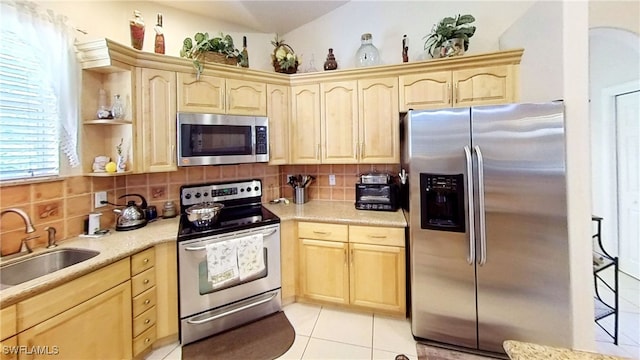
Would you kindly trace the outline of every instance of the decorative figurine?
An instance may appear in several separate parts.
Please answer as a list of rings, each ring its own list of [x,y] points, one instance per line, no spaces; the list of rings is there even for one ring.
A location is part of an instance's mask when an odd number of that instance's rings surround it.
[[[408,39],[406,33],[403,37],[402,42],[402,58],[404,63],[408,62]]]
[[[338,68],[338,66],[337,62],[333,53],[333,49],[329,48],[328,50],[329,52],[327,56],[327,59],[324,64],[324,70],[334,70]]]

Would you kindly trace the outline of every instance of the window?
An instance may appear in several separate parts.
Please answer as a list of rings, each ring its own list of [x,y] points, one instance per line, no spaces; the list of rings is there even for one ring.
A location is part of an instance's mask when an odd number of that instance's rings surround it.
[[[0,45],[0,180],[12,180],[26,178],[58,175],[59,166],[58,135],[58,116],[55,103],[55,96],[51,88],[47,85],[43,74],[44,68],[40,61],[43,58],[38,56],[24,39],[10,29],[3,28]]]
[[[11,0],[1,0],[0,8],[0,181],[41,178],[59,175],[61,154],[65,155],[71,167],[79,165],[77,150],[79,68],[75,53],[73,28],[67,25],[66,18],[43,9],[37,3]]]

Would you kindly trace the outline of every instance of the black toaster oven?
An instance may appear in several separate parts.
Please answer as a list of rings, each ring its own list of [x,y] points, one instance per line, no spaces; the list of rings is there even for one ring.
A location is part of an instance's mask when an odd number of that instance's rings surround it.
[[[399,193],[399,185],[395,183],[380,184],[376,183],[356,183],[356,195],[355,208],[361,210],[395,211],[398,210],[400,204]]]

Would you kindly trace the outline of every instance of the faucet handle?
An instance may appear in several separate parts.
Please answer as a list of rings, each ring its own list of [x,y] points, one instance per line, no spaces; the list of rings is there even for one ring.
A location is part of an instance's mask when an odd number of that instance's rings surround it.
[[[44,230],[48,232],[48,243],[47,248],[52,248],[57,246],[56,242],[55,241],[56,229],[53,227],[45,227]]]

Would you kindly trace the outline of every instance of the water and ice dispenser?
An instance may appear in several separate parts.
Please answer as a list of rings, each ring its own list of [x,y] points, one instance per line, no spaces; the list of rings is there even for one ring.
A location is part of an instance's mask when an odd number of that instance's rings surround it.
[[[464,186],[463,174],[447,175],[440,174],[420,173],[420,186],[421,228],[434,230],[458,232],[465,232],[465,227]]]

